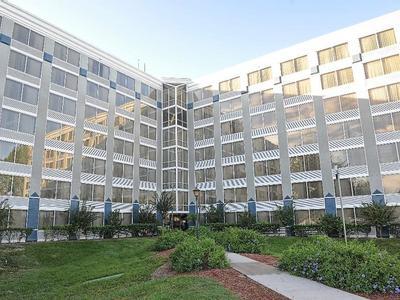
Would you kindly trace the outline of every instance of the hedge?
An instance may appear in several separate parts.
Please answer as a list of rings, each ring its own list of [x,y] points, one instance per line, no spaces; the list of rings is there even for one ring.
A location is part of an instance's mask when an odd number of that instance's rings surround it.
[[[281,225],[277,224],[273,224],[269,223],[260,222],[258,223],[250,224],[246,226],[243,226],[239,224],[214,223],[210,223],[205,225],[206,227],[210,228],[211,231],[224,231],[225,229],[232,228],[238,228],[251,229],[263,234],[266,234],[277,233]]]
[[[25,241],[28,236],[32,233],[32,229],[28,228],[8,228],[4,229],[0,229],[0,243],[4,240],[10,243],[14,241],[20,242]]]

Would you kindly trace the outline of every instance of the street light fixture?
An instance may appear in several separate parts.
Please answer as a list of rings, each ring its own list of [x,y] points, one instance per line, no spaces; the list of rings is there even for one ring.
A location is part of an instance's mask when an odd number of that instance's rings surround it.
[[[200,213],[200,207],[199,203],[198,198],[200,194],[200,191],[197,187],[193,189],[193,193],[195,197],[196,201],[197,210],[196,227],[196,236],[198,240],[199,238],[199,231]]]
[[[342,194],[341,187],[339,170],[337,165],[335,165],[334,168],[335,172],[336,180],[338,184],[339,195],[341,210],[343,226],[345,242],[346,246],[347,244],[347,238],[346,227],[344,211],[342,199]]]

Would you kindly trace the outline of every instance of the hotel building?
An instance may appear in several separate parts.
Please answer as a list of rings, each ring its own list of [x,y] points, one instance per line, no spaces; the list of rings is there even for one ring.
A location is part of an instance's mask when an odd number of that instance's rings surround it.
[[[261,221],[274,222],[274,212],[278,205],[294,203],[297,223],[311,223],[325,213],[335,213],[339,207],[339,185],[335,178],[338,170],[346,217],[350,222],[357,218],[357,211],[363,202],[378,201],[393,205],[400,202],[400,10],[290,47],[197,79],[175,78],[156,78],[8,3],[0,2],[0,123],[0,200],[7,199],[12,207],[10,212],[17,227],[27,226],[35,229],[52,224],[65,224],[68,220],[68,211],[77,207],[84,200],[99,214],[98,225],[106,221],[112,210],[119,210],[126,225],[132,222],[139,206],[153,202],[153,192],[171,191],[176,199],[174,213],[186,214],[195,209],[195,200],[191,191],[197,186],[201,191],[198,201],[202,207],[219,202],[225,203],[226,222],[234,222],[247,209]]]

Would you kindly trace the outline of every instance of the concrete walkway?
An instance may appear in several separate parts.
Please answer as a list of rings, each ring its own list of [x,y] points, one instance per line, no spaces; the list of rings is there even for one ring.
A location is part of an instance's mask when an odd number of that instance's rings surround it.
[[[264,286],[279,293],[291,299],[302,300],[338,300],[356,300],[367,299],[338,289],[329,287],[320,283],[304,278],[291,275],[289,273],[281,271],[274,267],[256,261],[238,254],[232,253],[226,253],[230,262],[231,267]]]

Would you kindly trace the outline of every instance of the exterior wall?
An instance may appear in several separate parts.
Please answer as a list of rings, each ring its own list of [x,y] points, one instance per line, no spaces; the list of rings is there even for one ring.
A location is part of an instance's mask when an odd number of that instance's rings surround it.
[[[35,135],[0,127],[0,141],[31,147],[31,162],[25,163],[0,161],[0,180],[10,180],[12,187],[22,177],[24,186],[18,195],[3,193],[0,199],[8,198],[15,211],[26,211],[29,205],[34,209],[25,222],[37,227],[49,218],[58,223],[65,219],[64,212],[71,208],[71,199],[82,202],[82,197],[90,186],[92,199],[88,201],[103,218],[110,211],[105,209],[105,200],[111,199],[107,206],[121,211],[129,220],[134,200],[144,204],[151,202],[151,193],[163,191],[163,103],[162,94],[163,84],[186,85],[188,98],[187,105],[187,148],[174,143],[175,149],[188,149],[188,168],[175,165],[177,185],[179,170],[188,170],[188,188],[173,188],[177,199],[175,211],[186,212],[179,199],[180,192],[188,193],[188,203],[194,200],[191,190],[196,186],[206,193],[215,193],[215,201],[226,202],[228,195],[237,189],[246,189],[246,198],[226,206],[228,212],[236,212],[228,217],[237,219],[236,213],[246,211],[249,199],[255,199],[259,220],[273,221],[272,211],[286,199],[294,199],[295,209],[309,213],[299,213],[299,219],[313,220],[321,211],[335,213],[335,184],[331,158],[332,152],[365,149],[365,164],[340,168],[340,176],[344,181],[367,176],[369,182],[368,193],[344,198],[345,207],[351,209],[374,199],[372,193],[384,194],[386,203],[400,202],[399,193],[385,193],[383,179],[387,175],[400,174],[400,161],[380,163],[379,146],[400,142],[400,130],[381,133],[375,132],[374,117],[400,112],[400,100],[370,106],[369,89],[400,82],[400,71],[366,79],[364,64],[377,59],[400,54],[400,11],[390,14],[278,51],[188,83],[185,79],[157,79],[125,63],[6,3],[0,2],[1,23],[0,64],[0,94],[5,95],[6,78],[38,89],[38,103],[34,105],[0,96],[0,122],[5,109],[35,117],[36,121]],[[393,27],[397,38],[396,44],[361,54],[359,38],[385,30]],[[41,62],[41,77],[37,78],[8,67],[11,50]],[[41,51],[12,38],[15,22],[44,36],[44,47]],[[360,120],[362,136],[337,140],[330,139],[328,132],[331,125]],[[356,93],[358,108],[343,112],[327,113],[325,107],[326,99],[351,93]],[[323,89],[320,75],[350,67],[355,81],[351,83]],[[44,167],[44,154],[51,150],[65,153],[73,157],[71,170]],[[68,98],[76,103],[76,114],[72,116],[48,110],[50,93]],[[349,56],[343,59],[319,65],[318,51],[344,43],[348,44]],[[50,139],[47,132],[47,120],[73,127],[73,143]],[[310,171],[290,172],[294,160],[306,155],[318,155],[319,169]],[[51,83],[54,66],[78,79],[76,91]],[[55,42],[79,52],[79,65],[75,66],[54,57]],[[307,54],[308,67],[301,71],[282,76],[281,63]],[[284,97],[284,86],[305,79],[310,79],[310,92],[300,96]],[[312,103],[314,114],[311,118],[289,122],[286,118],[289,109],[307,104]],[[315,127],[316,140],[312,143],[290,148],[290,135],[297,131],[303,133]],[[56,182],[57,190],[65,183],[70,185],[70,191],[61,199],[44,197],[47,181]],[[280,147],[256,153],[253,143],[255,138],[276,136]],[[280,173],[256,176],[254,162],[269,162],[279,160]],[[270,66],[273,74],[270,79],[253,85],[248,84],[248,73]],[[275,115],[276,122],[272,126],[252,129],[252,117],[269,112]],[[264,105],[250,106],[252,94],[269,89],[273,90],[273,100]],[[298,185],[303,184],[308,188],[321,181],[321,194],[317,197],[297,197]],[[89,59],[93,59],[110,68],[109,78],[103,78],[90,72]],[[106,150],[87,146],[87,132],[107,137]],[[244,164],[245,176],[241,178],[224,179],[224,168]],[[108,100],[103,101],[87,95],[88,86],[94,84],[108,90]],[[219,92],[219,83],[239,76],[239,90],[224,93]],[[225,157],[222,150],[225,144],[243,142],[243,154]],[[221,125],[236,120],[243,123],[243,131],[223,136]],[[196,183],[195,170],[215,169],[215,180]],[[83,170],[82,164],[92,159],[105,166],[103,175]],[[213,160],[195,161],[195,150],[212,147],[215,153]],[[133,168],[133,178],[113,177],[117,163]],[[195,141],[195,129],[214,125],[212,138]],[[117,140],[133,144],[133,155],[126,155],[114,151]],[[195,121],[194,110],[208,106],[212,106],[213,116],[206,119]],[[122,117],[134,122],[131,133],[115,127],[115,121]],[[85,115],[89,107],[104,111],[101,115],[106,124],[96,121]],[[241,104],[241,110],[224,113],[225,104],[239,97]],[[118,72],[134,79],[134,86],[127,88],[118,82]],[[193,91],[210,86],[211,92],[204,99],[194,100]],[[257,191],[265,186],[270,196],[275,188],[279,197],[274,199],[263,199]],[[142,136],[141,124],[155,128],[155,139]],[[120,94],[134,103],[134,111],[116,102]],[[155,151],[156,160],[143,157],[141,146],[146,146]],[[119,188],[131,195],[124,201],[115,196]],[[153,171],[155,179],[142,180]],[[151,88],[156,90],[154,98],[147,91]],[[155,119],[145,115],[154,110]],[[333,206],[328,207],[327,199],[333,200]],[[99,190],[101,196],[92,201]]]

